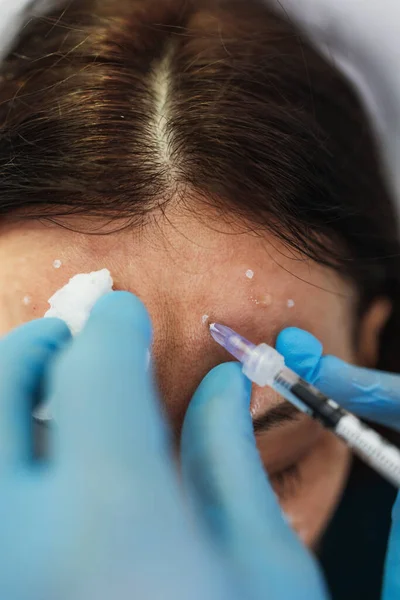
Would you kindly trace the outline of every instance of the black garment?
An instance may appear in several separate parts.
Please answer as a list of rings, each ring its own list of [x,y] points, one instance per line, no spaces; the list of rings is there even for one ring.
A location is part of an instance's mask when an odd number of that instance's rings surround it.
[[[321,544],[319,556],[333,600],[379,600],[381,596],[384,563],[391,520],[391,511],[396,495],[396,490],[378,475],[357,461],[354,466],[343,498]]]

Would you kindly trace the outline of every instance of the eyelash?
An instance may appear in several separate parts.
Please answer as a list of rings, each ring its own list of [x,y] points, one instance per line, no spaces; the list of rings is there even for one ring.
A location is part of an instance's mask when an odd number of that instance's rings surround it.
[[[301,480],[300,471],[297,463],[294,464],[283,470],[270,476],[270,481],[275,491],[280,498],[284,499],[295,494],[297,487],[301,484]]]

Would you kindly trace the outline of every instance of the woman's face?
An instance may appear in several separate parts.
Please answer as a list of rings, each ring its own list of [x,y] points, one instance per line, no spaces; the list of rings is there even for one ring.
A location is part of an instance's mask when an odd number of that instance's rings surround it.
[[[241,233],[208,210],[192,216],[171,208],[163,217],[142,228],[132,228],[105,236],[76,233],[53,224],[36,222],[10,225],[4,224],[0,229],[0,335],[20,324],[42,316],[48,308],[47,299],[75,274],[108,268],[113,276],[116,289],[129,290],[141,298],[150,312],[154,329],[153,354],[160,391],[177,438],[187,406],[195,390],[206,373],[217,364],[231,359],[210,337],[205,321],[216,321],[228,325],[256,343],[263,341],[273,345],[278,333],[287,326],[297,326],[310,331],[323,342],[325,351],[346,360],[356,362],[351,336],[355,291],[334,273],[294,254],[270,236]],[[349,469],[349,452],[338,440],[304,415],[277,423],[265,416],[283,400],[268,388],[253,388],[252,413],[255,418],[264,417],[264,425],[256,433],[261,456],[285,510],[294,527],[309,546],[316,542],[338,501]],[[87,231],[94,225],[93,221],[80,222],[76,220],[68,225]],[[229,404],[225,413],[229,419]]]

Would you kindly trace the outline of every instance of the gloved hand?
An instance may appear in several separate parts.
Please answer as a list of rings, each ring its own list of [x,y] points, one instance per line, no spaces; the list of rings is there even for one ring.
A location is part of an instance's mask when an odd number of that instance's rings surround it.
[[[348,364],[333,356],[324,356],[322,344],[308,332],[295,328],[288,328],[278,335],[276,348],[285,358],[286,365],[307,381],[313,384],[343,407],[365,419],[384,425],[400,432],[400,375],[356,367]],[[383,600],[394,600],[400,598],[400,496],[399,493],[392,512],[392,526],[386,565]]]
[[[194,395],[186,416],[181,443],[182,472],[178,475],[166,425],[146,355],[151,343],[151,324],[143,304],[129,293],[114,292],[97,302],[85,330],[72,341],[66,326],[57,319],[38,320],[22,326],[0,341],[0,598],[6,600],[260,600],[323,600],[327,594],[316,563],[284,520],[257,453],[249,412],[250,386],[237,363],[225,363],[209,372]],[[52,432],[48,459],[39,463],[32,458],[30,416],[39,388],[57,406],[57,423]]]
[[[265,0],[272,3],[280,13],[284,13],[300,27],[329,60],[334,62],[349,78],[353,82],[372,118],[372,123],[376,131],[389,182],[392,186],[394,198],[400,203],[400,171],[398,167],[400,152],[400,43],[399,27],[400,19],[400,1],[393,0]]]

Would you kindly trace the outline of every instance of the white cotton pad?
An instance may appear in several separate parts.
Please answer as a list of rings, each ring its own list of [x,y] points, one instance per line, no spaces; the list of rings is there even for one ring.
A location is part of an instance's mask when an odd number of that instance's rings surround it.
[[[85,274],[79,274],[71,278],[67,284],[56,292],[48,301],[51,308],[45,313],[44,317],[56,317],[65,321],[71,331],[72,335],[76,335],[82,330],[85,325],[96,302],[103,296],[112,291],[113,285],[113,280],[110,273],[106,268],[102,270]],[[41,405],[34,413],[34,417],[39,420],[51,420],[53,417],[51,406],[47,405]]]
[[[112,291],[113,285],[113,280],[110,273],[106,268],[99,271],[86,274],[79,274],[71,278],[67,284],[56,292],[48,301],[51,308],[45,313],[44,317],[56,317],[65,321],[71,330],[72,335],[75,335],[81,331],[86,323],[95,304],[102,296]]]

